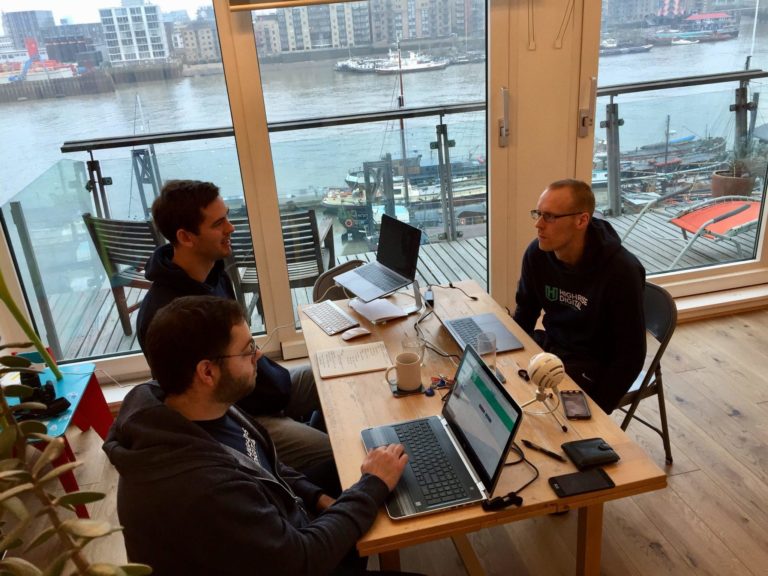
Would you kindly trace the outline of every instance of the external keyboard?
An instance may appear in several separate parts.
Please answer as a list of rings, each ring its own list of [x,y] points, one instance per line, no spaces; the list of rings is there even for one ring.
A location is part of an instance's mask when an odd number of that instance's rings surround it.
[[[330,300],[326,300],[303,308],[304,313],[329,335],[333,335],[359,325],[355,319]]]
[[[400,441],[404,446],[409,458],[409,465],[413,471],[428,506],[445,503],[464,498],[467,494],[461,482],[455,474],[443,449],[428,422],[422,420],[395,425],[394,429]]]

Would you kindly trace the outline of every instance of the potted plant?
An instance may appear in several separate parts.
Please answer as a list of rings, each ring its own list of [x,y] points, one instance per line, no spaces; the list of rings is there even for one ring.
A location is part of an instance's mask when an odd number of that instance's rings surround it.
[[[754,188],[756,178],[750,171],[746,160],[734,160],[728,169],[715,171],[712,176],[711,189],[713,197],[730,196],[749,196]]]
[[[151,567],[139,564],[117,566],[101,563],[90,563],[82,549],[93,540],[121,530],[103,521],[73,517],[74,506],[101,500],[106,495],[98,492],[79,491],[57,495],[51,493],[50,485],[58,481],[61,475],[76,468],[81,462],[70,462],[53,468],[51,463],[62,454],[65,445],[62,437],[55,438],[47,434],[47,426],[41,422],[33,420],[18,421],[16,415],[25,410],[44,410],[47,405],[31,400],[38,396],[33,387],[23,384],[0,385],[0,573],[18,576],[58,576],[64,573],[93,576],[107,575],[140,576],[151,573]],[[19,356],[7,355],[2,351],[12,348],[27,348],[34,345],[58,380],[62,378],[60,371],[10,295],[3,277],[0,271],[0,297],[21,327],[34,342],[0,345],[0,378],[15,372],[21,374],[37,374],[29,360]],[[18,549],[23,553],[43,544],[53,537],[59,538],[60,544],[57,555],[45,560],[46,566],[42,569],[20,557],[5,557],[7,550]],[[46,525],[39,533],[29,534],[32,521],[44,516]],[[27,449],[30,442],[45,442],[45,448],[38,452]],[[19,403],[12,405],[7,400],[12,397],[19,398]]]

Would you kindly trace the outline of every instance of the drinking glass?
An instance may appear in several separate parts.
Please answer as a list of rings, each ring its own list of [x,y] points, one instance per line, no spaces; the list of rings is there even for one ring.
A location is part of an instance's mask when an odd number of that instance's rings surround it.
[[[483,360],[494,372],[496,368],[496,334],[492,332],[482,332],[477,335],[474,346],[476,350]]]
[[[425,346],[425,342],[421,339],[417,337],[409,337],[402,340],[402,349],[404,352],[409,351],[418,354],[421,367],[424,366]]]

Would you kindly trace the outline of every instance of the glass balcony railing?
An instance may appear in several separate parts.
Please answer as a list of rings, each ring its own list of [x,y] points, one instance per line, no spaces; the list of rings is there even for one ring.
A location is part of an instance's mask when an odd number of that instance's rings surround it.
[[[62,151],[67,155],[10,200],[2,209],[7,231],[33,317],[40,332],[61,361],[123,353],[139,349],[135,334],[135,308],[144,296],[146,287],[132,284],[118,286],[102,260],[106,249],[97,245],[82,216],[86,213],[112,221],[145,222],[151,218],[149,209],[163,182],[176,178],[208,180],[218,184],[252,256],[233,263],[243,303],[252,312],[251,327],[256,334],[265,331],[247,220],[247,215],[232,129],[227,128],[64,143]],[[422,285],[472,278],[487,286],[487,176],[484,156],[485,134],[484,103],[405,110],[388,113],[270,124],[271,145],[276,159],[275,173],[281,216],[311,209],[318,224],[318,251],[323,253],[325,268],[352,258],[370,258],[376,248],[380,216],[386,212],[423,229],[422,261],[418,270]],[[294,282],[290,265],[292,254],[287,254],[294,307],[311,301],[312,279]],[[124,294],[128,311],[122,315],[117,304]],[[460,248],[445,247],[453,242],[464,242]],[[408,119],[401,132],[400,119]]]
[[[729,263],[756,258],[768,163],[768,127],[764,123],[759,96],[768,74],[759,70],[598,88],[598,126],[596,130],[592,180],[598,207],[618,231],[626,247],[636,255],[651,274]]]

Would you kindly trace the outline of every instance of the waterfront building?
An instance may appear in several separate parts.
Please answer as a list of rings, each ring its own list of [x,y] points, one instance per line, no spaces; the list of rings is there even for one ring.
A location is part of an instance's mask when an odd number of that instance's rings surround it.
[[[256,44],[259,54],[264,56],[278,54],[282,51],[280,39],[280,28],[276,14],[269,14],[265,15],[259,14],[254,16],[253,25]]]
[[[13,47],[17,49],[22,50],[26,48],[25,39],[33,38],[40,46],[43,38],[42,29],[53,27],[55,23],[52,10],[34,10],[32,11],[26,11],[4,12],[2,16],[4,30],[6,35],[11,37],[13,41]]]
[[[109,60],[112,65],[118,65],[143,61],[165,61],[169,56],[169,47],[165,29],[161,23],[159,6],[145,3],[141,0],[123,0],[121,7],[101,8],[99,12],[107,43]]]
[[[370,43],[370,23],[367,3],[363,2],[330,5],[308,6],[278,9],[277,16],[280,44],[283,51],[291,52],[315,49],[348,47]]]
[[[187,63],[204,63],[217,62],[221,60],[221,52],[215,27],[215,23],[206,21],[196,20],[185,25],[180,29],[181,43],[181,50]]]

